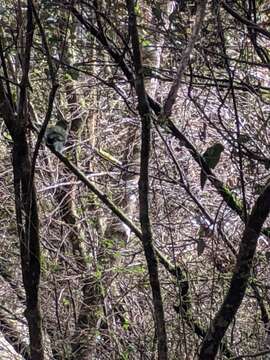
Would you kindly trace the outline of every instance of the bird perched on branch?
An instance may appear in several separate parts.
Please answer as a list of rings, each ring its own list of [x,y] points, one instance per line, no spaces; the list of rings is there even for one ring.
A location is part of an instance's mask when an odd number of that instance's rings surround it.
[[[55,125],[51,127],[50,127],[46,130],[45,137],[46,143],[48,147],[51,147],[56,151],[61,153],[63,151],[64,145],[67,139],[68,131],[68,122],[62,119],[58,121],[57,121]]]
[[[221,153],[223,152],[224,148],[223,144],[217,143],[207,149],[204,153],[202,157],[210,169],[214,169],[217,165],[220,159]],[[207,179],[207,177],[203,169],[201,171],[200,182],[201,180],[201,189],[203,189]]]

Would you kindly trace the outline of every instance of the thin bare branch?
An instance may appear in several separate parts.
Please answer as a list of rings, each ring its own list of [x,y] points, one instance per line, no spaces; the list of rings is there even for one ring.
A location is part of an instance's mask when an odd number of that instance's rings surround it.
[[[205,14],[206,7],[207,3],[207,0],[198,0],[198,6],[197,10],[196,19],[189,42],[186,48],[183,53],[182,58],[179,65],[175,79],[167,96],[164,102],[163,110],[161,116],[168,118],[171,116],[172,108],[176,100],[178,91],[181,84],[182,78],[185,70],[190,58],[190,56],[198,39],[200,30],[202,26]]]

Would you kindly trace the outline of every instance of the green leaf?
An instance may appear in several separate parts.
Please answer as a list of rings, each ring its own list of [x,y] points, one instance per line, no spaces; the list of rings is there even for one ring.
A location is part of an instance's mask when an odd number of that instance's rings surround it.
[[[12,141],[12,137],[11,137],[10,133],[5,131],[3,134],[4,138],[9,141]]]
[[[137,16],[141,15],[141,9],[139,5],[140,4],[138,4],[134,6],[134,11],[136,16],[137,14]]]
[[[141,45],[145,47],[149,47],[151,45],[151,41],[147,39],[143,38],[141,38],[140,41]]]
[[[125,318],[124,320],[124,324],[123,322],[122,326],[124,330],[128,330],[130,326],[128,319]]]
[[[68,306],[70,303],[70,302],[67,298],[63,298],[62,301],[62,302],[64,306]]]

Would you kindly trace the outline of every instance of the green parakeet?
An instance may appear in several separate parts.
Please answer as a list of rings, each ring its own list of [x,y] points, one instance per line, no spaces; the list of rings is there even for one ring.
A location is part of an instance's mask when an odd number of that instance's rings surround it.
[[[54,126],[50,127],[46,130],[45,137],[47,146],[51,147],[55,150],[61,153],[63,149],[65,143],[67,139],[67,135],[68,123],[64,120],[59,120]]]
[[[221,153],[223,152],[224,148],[223,144],[217,143],[207,149],[203,155],[203,158],[209,167],[210,169],[214,169],[217,165],[220,159]],[[207,179],[207,177],[204,171],[202,169],[200,178],[201,184],[201,189],[203,189]]]

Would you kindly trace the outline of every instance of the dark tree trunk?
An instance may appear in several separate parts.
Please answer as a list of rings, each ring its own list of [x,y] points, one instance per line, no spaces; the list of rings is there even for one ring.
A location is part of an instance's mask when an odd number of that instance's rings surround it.
[[[24,133],[16,136],[14,140],[13,157],[14,182],[16,209],[17,226],[20,243],[21,261],[23,281],[26,294],[26,309],[25,313],[28,323],[29,329],[31,360],[44,360],[41,320],[39,301],[40,260],[39,220],[36,193],[32,177],[32,170],[28,144]]]

